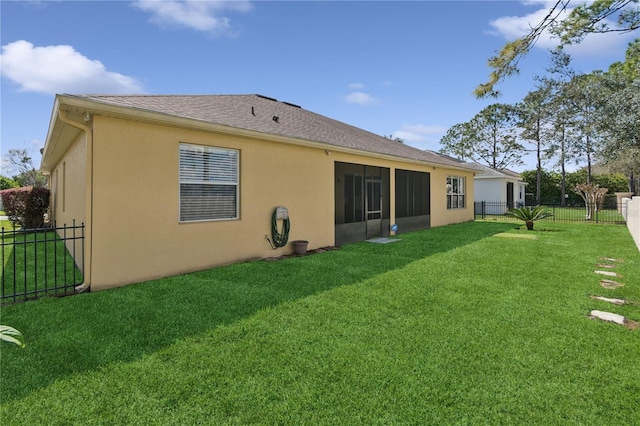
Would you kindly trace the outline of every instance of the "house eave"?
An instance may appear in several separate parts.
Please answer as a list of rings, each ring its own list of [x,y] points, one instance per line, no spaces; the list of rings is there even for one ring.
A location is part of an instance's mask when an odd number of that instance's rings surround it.
[[[332,152],[358,155],[379,159],[390,160],[408,164],[417,164],[434,168],[444,168],[452,170],[467,172],[477,172],[473,168],[439,163],[345,147],[328,143],[291,137],[230,126],[192,118],[184,117],[143,109],[100,102],[82,97],[64,94],[56,96],[51,120],[43,154],[41,168],[42,172],[49,172],[56,164],[58,155],[53,155],[64,126],[68,127],[57,118],[59,109],[80,120],[85,114],[96,115],[191,129],[227,135],[239,136],[252,139],[271,141],[290,145],[314,148]],[[65,149],[59,149],[56,151],[64,153]],[[80,132],[76,128],[73,132]],[[71,144],[70,140],[65,142]]]
[[[51,115],[41,159],[40,170],[45,174],[49,174],[55,166],[59,157],[68,149],[69,139],[73,140],[79,134],[80,130],[67,125],[59,119],[59,113],[61,106],[60,98],[56,95]],[[62,132],[68,129],[72,131],[71,138],[62,138]]]

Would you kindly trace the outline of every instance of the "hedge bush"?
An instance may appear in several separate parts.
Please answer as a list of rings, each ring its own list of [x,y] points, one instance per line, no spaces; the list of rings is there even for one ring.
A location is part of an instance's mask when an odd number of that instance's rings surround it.
[[[0,176],[0,190],[15,188],[19,187],[18,183],[14,180],[4,176]]]
[[[0,191],[4,210],[9,219],[15,226],[19,225],[24,229],[42,228],[44,225],[44,215],[48,208],[50,197],[50,193],[48,189],[43,187],[22,187],[20,188],[8,189]]]

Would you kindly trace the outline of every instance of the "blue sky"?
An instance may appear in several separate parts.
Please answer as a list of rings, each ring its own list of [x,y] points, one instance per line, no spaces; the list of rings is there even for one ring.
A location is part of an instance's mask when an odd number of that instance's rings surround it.
[[[550,5],[548,0],[520,1],[280,1],[145,1],[1,1],[1,91],[0,132],[2,157],[11,148],[30,148],[37,168],[41,159],[38,151],[44,144],[56,93],[236,94],[256,93],[290,102],[312,111],[354,125],[377,134],[402,138],[407,144],[423,149],[440,150],[439,140],[453,124],[467,121],[494,100],[477,100],[473,95],[474,88],[488,78],[487,59],[507,41],[524,33],[529,24],[535,24]],[[624,59],[624,52],[633,35],[610,34],[590,37],[572,52],[575,68],[583,72],[606,68],[613,62]],[[543,36],[534,51],[521,62],[521,74],[499,85],[503,94],[496,102],[515,103],[534,87],[533,76],[544,74],[553,40]],[[532,169],[534,163],[530,160],[517,170]],[[4,167],[0,173],[10,175]]]

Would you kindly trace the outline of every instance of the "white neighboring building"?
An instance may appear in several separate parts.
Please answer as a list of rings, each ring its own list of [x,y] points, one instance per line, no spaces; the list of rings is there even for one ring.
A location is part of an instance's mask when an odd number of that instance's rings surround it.
[[[466,162],[448,155],[430,151],[431,152],[451,160],[456,161],[468,167],[476,170],[474,177],[474,203],[485,202],[484,213],[492,215],[497,214],[503,214],[515,207],[521,207],[525,206],[526,200],[526,188],[529,183],[522,180],[520,174],[508,169],[496,169],[474,162]],[[476,205],[476,214],[482,213],[480,205]]]
[[[467,163],[468,166],[479,171],[474,177],[474,202],[486,202],[486,208],[485,213],[490,214],[500,214],[511,208],[525,206],[526,187],[528,183],[522,180],[518,173],[507,169],[498,170],[476,163]]]

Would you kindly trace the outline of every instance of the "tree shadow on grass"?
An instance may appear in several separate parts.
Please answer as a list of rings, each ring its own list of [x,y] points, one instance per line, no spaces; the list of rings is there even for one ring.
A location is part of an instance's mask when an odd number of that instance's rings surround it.
[[[338,250],[273,262],[255,261],[221,267],[179,276],[166,278],[110,290],[59,299],[48,298],[3,308],[3,322],[21,330],[27,339],[27,349],[4,345],[1,359],[2,401],[17,399],[67,376],[100,368],[115,362],[128,362],[153,353],[183,338],[236,322],[260,310],[342,286],[354,284],[388,271],[400,268],[414,261],[461,247],[495,234],[518,227],[508,223],[476,223],[470,222],[399,235],[400,242],[389,244],[360,243],[343,246]]]

